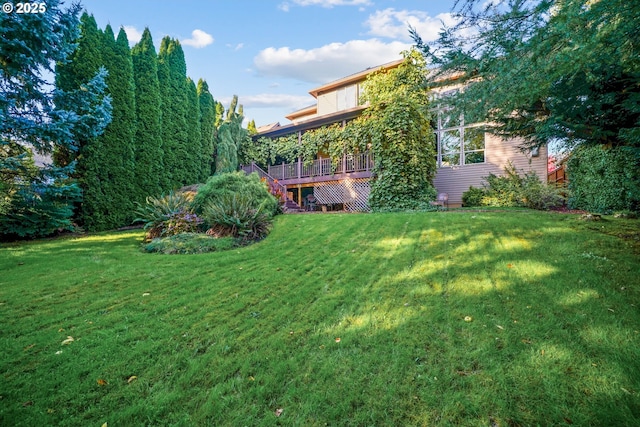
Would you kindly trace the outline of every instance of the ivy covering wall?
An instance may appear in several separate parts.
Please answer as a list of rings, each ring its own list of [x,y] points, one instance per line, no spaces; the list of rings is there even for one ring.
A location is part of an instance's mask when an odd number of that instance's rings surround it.
[[[405,61],[397,68],[375,72],[368,76],[362,101],[369,105],[362,115],[344,125],[336,124],[306,131],[299,138],[297,133],[273,139],[263,137],[242,148],[240,155],[242,163],[253,161],[264,167],[279,162],[293,162],[300,158],[306,163],[312,163],[319,152],[329,155],[335,166],[343,155],[371,151],[375,160],[372,182],[372,189],[369,202],[373,210],[426,209],[437,194],[432,183],[436,171],[435,140],[431,126],[428,99],[425,87],[425,63],[423,58],[415,49],[404,53]]]

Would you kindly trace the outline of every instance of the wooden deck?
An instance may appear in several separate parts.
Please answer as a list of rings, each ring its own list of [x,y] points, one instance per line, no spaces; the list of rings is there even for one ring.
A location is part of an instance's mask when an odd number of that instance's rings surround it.
[[[268,167],[268,175],[284,185],[291,185],[338,180],[349,178],[353,179],[360,178],[369,178],[374,165],[372,155],[368,152],[351,155],[346,155],[335,164],[335,168],[330,158],[324,158],[315,160],[310,164],[306,164],[301,161],[293,163],[284,163]]]

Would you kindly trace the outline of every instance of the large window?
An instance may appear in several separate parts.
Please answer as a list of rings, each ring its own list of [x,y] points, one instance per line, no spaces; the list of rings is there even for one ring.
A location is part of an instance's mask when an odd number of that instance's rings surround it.
[[[437,115],[437,121],[435,121],[437,148],[437,163],[439,167],[456,166],[473,164],[485,162],[485,135],[484,128],[480,125],[465,125],[463,116],[458,117],[451,114],[445,108],[433,113]]]

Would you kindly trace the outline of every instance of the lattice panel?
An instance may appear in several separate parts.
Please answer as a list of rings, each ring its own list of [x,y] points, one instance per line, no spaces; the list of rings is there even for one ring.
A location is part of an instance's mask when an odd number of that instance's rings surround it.
[[[370,185],[368,179],[347,179],[342,181],[335,181],[315,184],[314,189],[314,195],[318,201],[318,204],[344,204],[345,210],[352,211],[369,211],[368,199],[370,192]]]

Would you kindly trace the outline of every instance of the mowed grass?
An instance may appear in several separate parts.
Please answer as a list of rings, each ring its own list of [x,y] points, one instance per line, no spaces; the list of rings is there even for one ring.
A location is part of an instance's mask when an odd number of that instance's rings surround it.
[[[518,211],[514,212],[475,212],[307,215],[279,216],[271,236],[256,245],[224,252],[189,256],[146,254],[139,250],[142,233],[132,231],[0,246],[0,425],[120,426],[353,425],[423,426],[636,425],[640,424],[640,269],[637,221],[612,219],[587,225],[568,215]],[[623,239],[612,234],[624,229]]]

